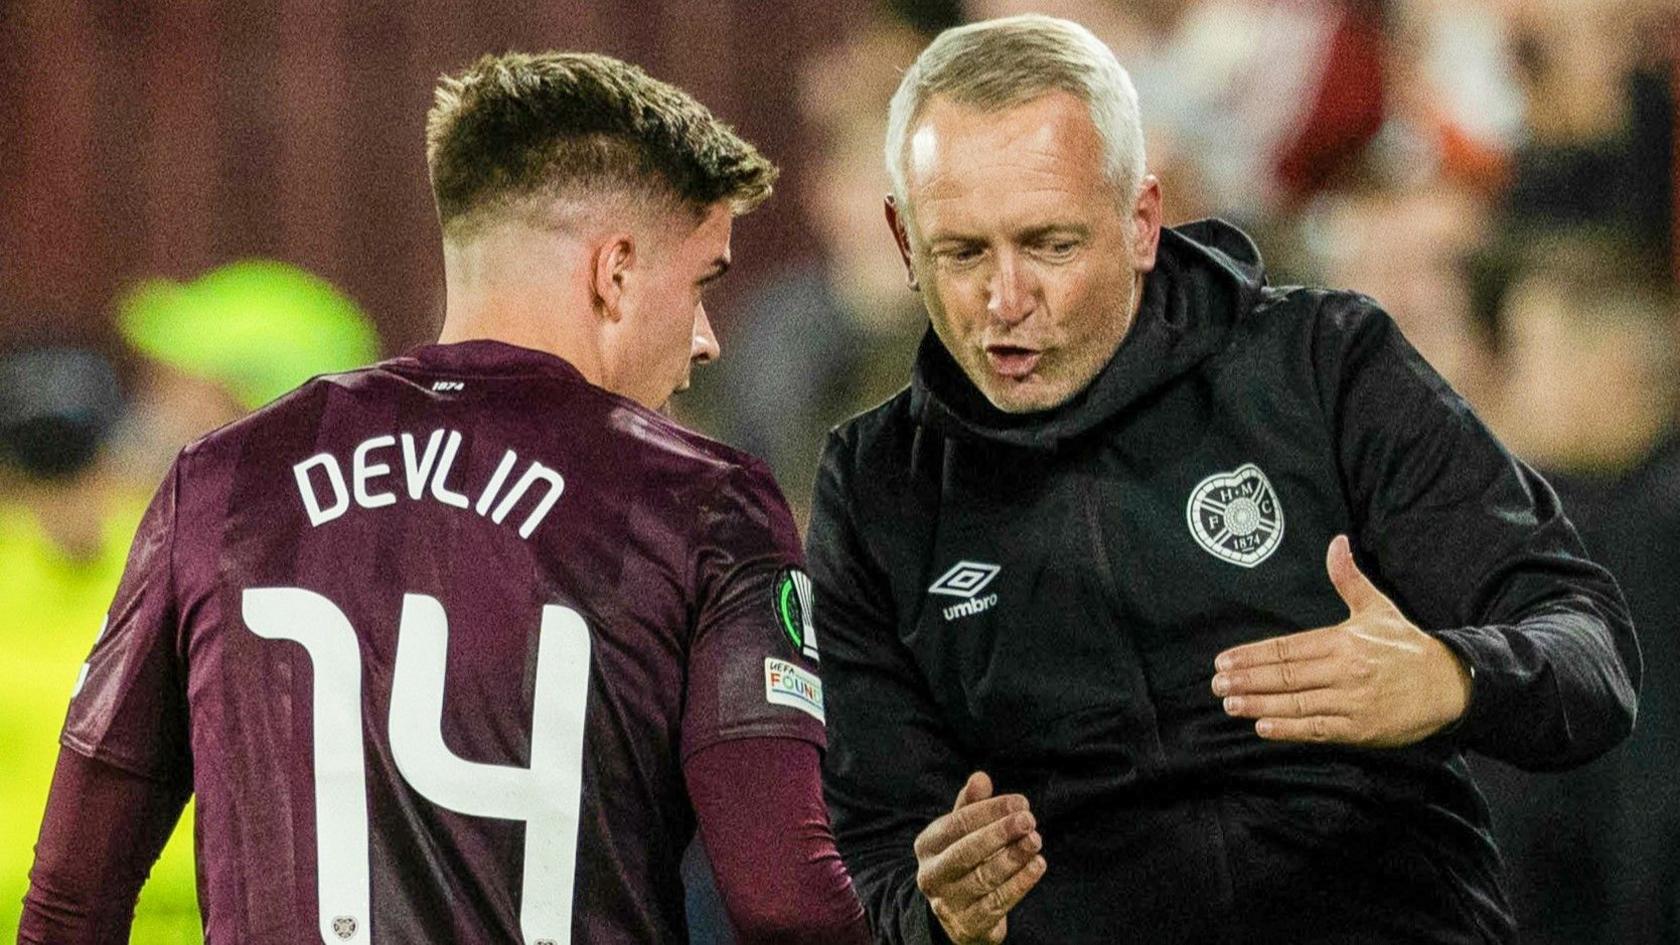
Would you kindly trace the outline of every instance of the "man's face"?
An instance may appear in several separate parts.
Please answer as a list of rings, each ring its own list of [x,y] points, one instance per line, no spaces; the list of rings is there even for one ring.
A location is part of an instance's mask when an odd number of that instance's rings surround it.
[[[696,227],[691,218],[680,214],[671,215],[666,232],[650,241],[639,264],[634,293],[625,293],[623,344],[617,347],[611,389],[653,409],[663,409],[674,391],[687,389],[692,364],[712,361],[721,353],[704,308],[703,293],[729,266],[733,215],[726,203],[716,204]]]
[[[919,283],[936,334],[977,388],[999,409],[1016,414],[1059,406],[1088,385],[1113,354],[1130,327],[1141,292],[1143,274],[1153,269],[1160,224],[1160,185],[1147,176],[1135,197],[1119,194],[1105,172],[1102,143],[1084,102],[1059,90],[1003,111],[983,112],[937,96],[926,105],[910,136],[906,178],[907,206],[901,215],[889,202],[888,215],[913,278]]]

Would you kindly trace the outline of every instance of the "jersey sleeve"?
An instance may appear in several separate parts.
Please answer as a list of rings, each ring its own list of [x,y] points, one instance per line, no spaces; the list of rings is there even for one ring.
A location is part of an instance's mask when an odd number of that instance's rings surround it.
[[[1448,734],[1468,748],[1530,770],[1568,768],[1598,756],[1625,737],[1633,722],[1642,662],[1627,606],[1612,575],[1589,558],[1552,489],[1538,474],[1508,453],[1459,397],[1408,344],[1388,317],[1363,297],[1343,296],[1320,320],[1320,383],[1356,528],[1355,551],[1370,562],[1404,613],[1454,651],[1473,673],[1468,711]]]
[[[77,682],[61,737],[62,745],[85,756],[159,782],[184,783],[191,781],[184,662],[180,647],[179,616],[175,600],[173,559],[180,478],[179,459],[154,497],[132,543],[126,567],[104,625]]]
[[[187,798],[187,786],[162,783],[92,759],[67,748],[60,751],[19,924],[19,945],[63,945],[129,941],[138,893],[177,822]]]
[[[721,895],[741,944],[811,942],[826,945],[869,945],[870,929],[832,837],[820,779],[821,754],[809,742],[781,739],[740,739],[713,746],[692,756],[684,766],[685,780],[694,803],[701,837]]]
[[[798,533],[787,506],[767,468],[754,461],[723,473],[700,504],[694,556],[695,619],[688,657],[688,681],[683,710],[681,746],[683,760],[709,745],[739,737],[794,737],[825,747],[823,689],[818,673],[817,641],[812,625],[811,584],[804,571]]]

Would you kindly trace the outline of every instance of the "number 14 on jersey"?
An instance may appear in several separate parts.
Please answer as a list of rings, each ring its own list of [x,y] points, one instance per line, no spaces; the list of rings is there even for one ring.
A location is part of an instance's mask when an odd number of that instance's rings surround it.
[[[526,945],[561,945],[570,941],[590,652],[589,630],[578,612],[556,604],[543,607],[537,657],[529,767],[467,762],[443,744],[442,721],[448,630],[446,612],[434,597],[408,593],[403,600],[390,704],[389,740],[396,767],[417,793],[440,806],[466,815],[525,821],[526,826],[520,924]],[[243,592],[244,623],[258,636],[302,644],[313,667],[313,775],[315,788],[319,930],[325,945],[371,941],[368,819],[363,734],[361,653],[356,634],[342,610],[321,594],[298,588],[254,588]]]

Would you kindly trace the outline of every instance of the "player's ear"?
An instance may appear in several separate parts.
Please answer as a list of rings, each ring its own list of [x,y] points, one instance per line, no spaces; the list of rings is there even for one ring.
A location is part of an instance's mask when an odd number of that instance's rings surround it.
[[[905,219],[897,205],[895,197],[889,194],[885,197],[884,204],[885,218],[891,230],[905,268],[909,287],[913,290],[919,291],[919,286],[912,262],[912,254],[909,242]]]
[[[624,314],[626,285],[631,275],[630,271],[636,262],[637,248],[634,236],[628,230],[610,234],[596,245],[592,270],[591,289],[598,307],[607,320],[617,322]]]

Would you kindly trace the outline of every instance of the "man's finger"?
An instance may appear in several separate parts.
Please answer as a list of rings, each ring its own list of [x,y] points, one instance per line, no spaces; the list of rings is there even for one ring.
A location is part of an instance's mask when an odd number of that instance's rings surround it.
[[[1337,535],[1327,549],[1326,566],[1330,579],[1338,594],[1353,614],[1376,607],[1393,607],[1392,603],[1359,569],[1352,555],[1349,539],[1346,535]]]
[[[1216,674],[1212,681],[1212,691],[1218,696],[1295,692],[1329,687],[1344,680],[1348,674],[1346,667],[1335,659],[1318,659],[1271,664]]]
[[[958,794],[953,807],[953,811],[959,810],[968,805],[991,797],[993,793],[993,786],[988,774],[981,771],[977,771],[971,774]]]
[[[1333,716],[1345,714],[1346,708],[1342,692],[1331,689],[1316,689],[1300,692],[1258,695],[1228,696],[1223,701],[1224,710],[1233,717],[1258,719],[1263,718],[1300,719],[1316,716]]]
[[[1325,627],[1267,639],[1228,649],[1216,657],[1215,668],[1222,673],[1263,665],[1321,659],[1334,655],[1343,632],[1340,627]]]
[[[997,852],[1026,837],[1034,831],[1036,823],[1031,813],[1022,811],[993,822],[955,841],[943,850],[922,859],[918,874],[918,883],[927,893],[949,897],[945,887],[955,884],[979,867]]]
[[[963,928],[979,933],[991,930],[1033,889],[1045,873],[1047,866],[1044,856],[1035,856],[1021,869],[1003,883],[957,914],[958,920]]]
[[[1313,716],[1305,718],[1263,718],[1256,722],[1256,732],[1264,739],[1277,741],[1328,743],[1353,743],[1358,741],[1352,721],[1344,717],[1328,716]]]
[[[936,855],[960,839],[1012,814],[1028,810],[1027,798],[1018,794],[1009,794],[977,801],[936,819],[915,839],[914,850],[919,859]]]
[[[942,888],[941,894],[947,903],[958,909],[964,908],[1006,882],[1029,863],[1043,848],[1042,838],[1035,830],[996,851],[966,873]]]

